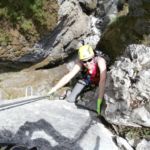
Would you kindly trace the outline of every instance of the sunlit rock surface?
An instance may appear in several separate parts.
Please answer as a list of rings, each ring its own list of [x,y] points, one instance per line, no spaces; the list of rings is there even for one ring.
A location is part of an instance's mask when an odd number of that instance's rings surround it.
[[[150,47],[147,47],[143,45],[138,45],[135,44],[128,46],[125,52],[124,56],[120,57],[114,64],[110,69],[110,71],[108,72],[105,96],[106,106],[104,113],[105,118],[110,122],[116,124],[121,125],[141,126],[139,125],[150,127],[150,58]]]
[[[52,149],[63,150],[95,150],[93,149],[102,150],[118,150],[118,148],[125,147],[125,150],[133,150],[127,142],[121,138],[115,136],[107,129],[104,126],[96,116],[95,114],[86,110],[77,108],[74,104],[63,101],[56,100],[52,101],[45,99],[42,100],[15,107],[3,110],[5,109],[0,108],[0,121],[1,119],[0,128],[0,139],[1,143],[9,143],[15,144],[13,143],[23,144],[27,146],[28,148],[35,147],[39,150],[48,150]]]
[[[52,69],[42,70],[34,70],[17,72],[1,73],[0,76],[0,100],[7,99],[13,99],[26,96],[39,95],[44,95],[48,93],[48,92],[54,84],[56,84],[61,77],[68,72],[68,70],[65,64],[63,65],[61,65]]]

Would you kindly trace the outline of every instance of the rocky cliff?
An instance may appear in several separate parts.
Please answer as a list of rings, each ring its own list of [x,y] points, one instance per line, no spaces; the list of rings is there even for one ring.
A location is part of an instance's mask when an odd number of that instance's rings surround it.
[[[49,33],[35,44],[30,50],[28,54],[23,55],[17,59],[12,63],[13,58],[8,65],[17,67],[23,64],[22,68],[27,67],[30,63],[30,67],[18,73],[14,72],[8,73],[2,73],[0,78],[1,94],[2,99],[18,97],[15,93],[19,93],[19,96],[29,95],[43,95],[72,67],[77,48],[78,48],[81,42],[88,43],[94,48],[97,48],[110,57],[111,63],[108,67],[107,80],[104,104],[102,108],[102,114],[106,121],[112,125],[115,135],[121,136],[125,139],[116,138],[110,134],[110,140],[114,149],[133,149],[140,150],[149,149],[149,142],[150,134],[149,130],[150,124],[150,93],[149,89],[150,65],[149,57],[150,45],[149,41],[150,33],[150,0],[139,0],[135,1],[131,0],[79,0],[58,0],[59,7],[58,16],[58,22],[53,31]],[[53,138],[48,136],[48,143],[46,139],[47,145],[51,148],[52,143],[56,149],[59,148],[59,144],[64,147],[70,149],[66,146],[70,146],[73,142],[74,149],[83,149],[85,142],[89,140],[87,135],[85,139],[80,137],[76,140],[76,136],[72,137],[74,140],[70,140],[71,138],[67,133],[72,129],[60,133],[51,131],[51,123],[55,122],[55,116],[53,121],[48,119],[42,120],[44,115],[38,116],[35,117],[35,124],[31,121],[32,123],[26,125],[26,118],[19,127],[15,128],[9,124],[15,120],[6,120],[1,127],[2,129],[7,124],[5,130],[9,130],[8,132],[4,132],[1,128],[2,138],[3,140],[5,133],[17,139],[18,137],[25,135],[23,128],[27,126],[30,131],[32,126],[36,125],[38,129],[41,128],[41,124],[45,124],[48,129],[45,129],[50,136],[58,135],[63,138],[57,142],[53,140],[51,141]],[[87,131],[86,129],[88,135],[92,133],[96,134],[98,138],[94,140],[97,146],[93,147],[94,144],[89,143],[85,149],[101,149],[101,140],[99,140],[101,133],[95,133],[95,127]],[[40,139],[41,133],[34,137],[28,131],[27,134],[28,138],[24,142],[29,144],[37,143],[43,141],[42,139],[36,141],[36,137]],[[128,132],[128,128],[125,128],[125,133],[120,133],[118,129],[121,126],[134,127],[133,130]],[[69,105],[62,102],[63,109],[68,109]],[[13,134],[9,132],[12,127],[15,129]],[[145,134],[139,134],[138,132],[133,136],[135,130]],[[53,98],[58,99],[59,91]],[[83,112],[83,116],[88,119],[87,114]],[[96,128],[99,132],[101,129],[96,124]],[[10,141],[12,139],[5,137],[6,141]],[[43,108],[49,109],[43,104],[39,104],[44,106]],[[31,143],[26,141],[33,139]],[[3,111],[1,116],[6,115]],[[51,105],[58,105],[56,102]],[[64,112],[61,108],[59,112]],[[75,118],[80,117],[75,114]],[[67,141],[68,145],[63,143]],[[56,113],[55,109],[52,113]],[[29,121],[33,119],[29,117]],[[82,126],[78,127],[82,130]],[[5,62],[0,62],[7,65]],[[76,131],[75,135],[79,133]],[[36,109],[39,108],[38,104]],[[76,110],[78,115],[78,109]],[[62,124],[64,127],[66,124]],[[61,126],[57,128],[58,130]]]

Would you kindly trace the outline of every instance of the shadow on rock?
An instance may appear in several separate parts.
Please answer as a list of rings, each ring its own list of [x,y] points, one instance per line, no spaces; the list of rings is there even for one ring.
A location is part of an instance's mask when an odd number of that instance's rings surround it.
[[[39,150],[46,150],[51,149],[56,150],[82,150],[82,149],[76,141],[80,140],[78,139],[70,139],[62,135],[57,131],[54,128],[51,124],[46,121],[42,119],[36,122],[25,122],[25,124],[19,128],[19,129],[15,135],[10,131],[6,130],[0,131],[0,141],[5,141],[2,143],[0,143],[0,146],[2,146],[7,143],[8,145],[22,144],[27,146],[28,147],[35,147]]]

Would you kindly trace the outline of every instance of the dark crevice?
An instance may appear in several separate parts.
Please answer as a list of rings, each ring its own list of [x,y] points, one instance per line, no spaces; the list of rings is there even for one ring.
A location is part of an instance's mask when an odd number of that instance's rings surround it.
[[[102,124],[114,134],[116,135],[117,134],[116,131],[111,123],[108,122],[103,116],[99,116],[99,118]]]
[[[88,16],[92,14],[91,13],[94,11],[90,9],[85,6],[86,5],[80,2],[79,3],[84,13],[86,13]]]
[[[54,62],[52,62],[47,65],[36,69],[36,70],[45,69],[50,69],[51,67],[51,69],[63,64],[66,62],[67,62],[74,56],[76,52],[71,53],[73,52],[70,53],[72,54],[66,54],[69,55],[62,59],[61,58]]]
[[[30,63],[26,62],[23,62],[23,63],[15,61],[5,61],[7,60],[3,61],[5,60],[0,60],[0,64],[1,68],[0,69],[0,73],[11,72],[16,72],[21,71],[21,70],[29,67],[33,65],[35,63],[28,62]]]

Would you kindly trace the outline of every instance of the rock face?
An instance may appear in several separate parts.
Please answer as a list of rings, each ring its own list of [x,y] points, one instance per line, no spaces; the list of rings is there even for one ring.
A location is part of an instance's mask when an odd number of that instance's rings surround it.
[[[98,45],[101,49],[102,49],[111,57],[111,61],[114,62],[116,58],[122,54],[128,45],[136,43],[137,44],[143,44],[149,46],[150,44],[150,27],[149,29],[150,23],[150,14],[149,10],[150,6],[150,1],[148,0],[138,0],[136,1],[132,0],[128,0],[128,3],[125,4],[122,11],[119,12],[118,15],[119,16],[107,29],[101,37],[101,39]]]
[[[38,64],[33,68],[39,68],[43,66],[56,64],[61,62],[66,58],[67,58],[73,54],[79,46],[81,41],[84,41],[85,45],[86,43],[90,44],[93,48],[95,48],[100,39],[102,33],[111,19],[111,15],[109,14],[115,14],[112,16],[116,16],[117,10],[117,6],[115,2],[103,1],[97,2],[99,1],[88,1],[80,0],[82,1],[70,0],[66,0],[64,1],[58,1],[58,2],[60,6],[58,14],[59,14],[59,20],[57,25],[53,31],[49,34],[38,42],[34,47],[32,52],[27,55],[24,56],[17,61],[22,62],[28,62],[33,63],[37,62],[42,61],[42,62]],[[103,7],[103,12],[99,12],[98,8],[101,9],[99,8]]]
[[[10,71],[10,69],[15,70],[13,67],[12,61],[18,63],[16,68],[20,69],[25,67],[21,66],[21,62],[19,67],[18,65],[19,63],[18,59],[30,53],[32,53],[33,49],[31,48],[35,43],[38,40],[48,32],[46,31],[52,31],[56,25],[58,17],[58,5],[56,0],[50,0],[52,1],[47,0],[43,2],[41,1],[39,2],[27,3],[23,1],[19,3],[15,2],[14,3],[8,2],[6,6],[6,2],[2,0],[1,2],[1,6],[0,10],[2,13],[1,12],[0,29],[1,27],[0,36],[0,61],[1,69],[4,65],[4,68],[8,67]],[[35,9],[36,7],[36,11],[32,11],[32,9]],[[12,14],[16,14],[15,15],[14,19]],[[9,61],[11,62],[9,65]]]
[[[105,101],[106,99],[106,108],[104,114],[105,117],[109,122],[122,125],[130,125],[135,126],[140,125],[150,127],[150,58],[149,60],[150,54],[150,47],[147,47],[143,45],[137,45],[133,44],[133,45],[128,46],[126,50],[124,55],[115,62],[108,73],[108,78],[106,88]]]
[[[66,65],[61,65],[52,69],[42,70],[35,70],[16,72],[6,73],[0,74],[0,100],[7,99],[13,99],[26,96],[37,95],[43,95],[47,93],[50,89],[62,76],[68,72]]]
[[[58,4],[60,5],[58,13],[58,22],[56,26],[52,32],[47,34],[47,35],[34,45],[34,47],[28,49],[24,48],[18,52],[13,55],[13,51],[7,56],[7,50],[6,53],[5,59],[1,58],[5,61],[0,64],[7,66],[18,69],[25,68],[30,66],[36,64],[33,68],[40,68],[44,66],[58,64],[63,61],[74,53],[79,46],[82,40],[85,44],[88,43],[94,48],[95,48],[101,37],[101,35],[104,31],[109,23],[116,18],[118,12],[117,7],[118,0],[97,0],[87,0],[89,1],[81,0],[78,1],[74,0],[69,0],[61,1],[63,0],[58,0]],[[5,60],[10,61],[9,63]],[[16,66],[17,63],[17,68]]]
[[[94,114],[86,110],[77,108],[75,105],[64,101],[51,101],[44,99],[43,100],[34,102],[35,103],[30,103],[23,105],[0,111],[0,118],[1,122],[0,127],[0,147],[2,143],[17,144],[22,144],[28,147],[28,148],[35,147],[39,150],[72,150],[91,150],[95,149],[100,150],[111,150],[109,149],[116,150],[121,149],[123,146],[125,150],[133,150],[131,146],[123,139],[119,137],[115,136],[108,130],[99,122],[98,118],[96,119]]]
[[[142,140],[137,146],[137,150],[149,150],[150,144],[150,142],[146,140]]]
[[[46,37],[40,41],[39,42],[35,47],[35,51],[34,51],[30,54],[21,58],[19,61],[24,62],[35,62],[40,60],[46,58],[43,63],[45,62],[44,66],[45,65],[50,63],[50,64],[59,62],[66,58],[76,50],[78,44],[81,39],[91,38],[92,40],[87,39],[87,42],[90,42],[94,47],[99,40],[99,38],[100,34],[98,30],[96,31],[93,30],[94,23],[92,22],[96,20],[97,19],[91,16],[90,17],[84,13],[78,1],[72,0],[71,1],[67,0],[62,2],[61,3],[60,8],[58,14],[59,12],[59,19],[58,24],[52,33],[51,33]]]

